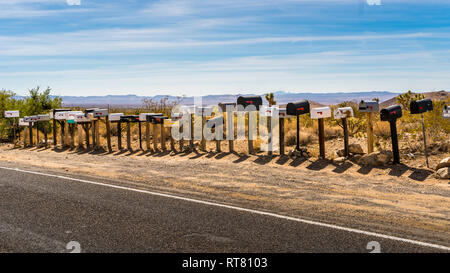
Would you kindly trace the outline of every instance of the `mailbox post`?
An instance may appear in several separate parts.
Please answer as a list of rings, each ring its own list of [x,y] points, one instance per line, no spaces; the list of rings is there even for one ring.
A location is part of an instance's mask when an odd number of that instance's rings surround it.
[[[222,135],[223,136],[218,135],[218,131],[220,127],[223,134],[223,130],[224,120],[223,116],[218,116],[208,120],[206,128],[211,129],[211,130],[214,129],[214,134],[215,136],[220,138],[224,136]],[[221,152],[221,140],[217,138],[216,137],[215,143],[216,141],[216,152]]]
[[[343,125],[344,137],[344,151],[345,157],[349,157],[349,136],[348,129],[347,118],[352,117],[354,116],[352,107],[342,107],[340,108],[336,108],[334,112],[334,118],[337,119],[341,119]]]
[[[174,140],[171,133],[171,128],[174,127],[178,127],[179,129],[180,124],[179,119],[175,117],[174,117],[170,119],[165,119],[163,120],[163,124],[164,128],[169,128],[169,129],[170,147],[171,151],[175,151],[175,145]],[[172,115],[175,116],[177,115]]]
[[[127,124],[127,149],[131,151],[132,150],[131,145],[131,123],[139,123],[139,115],[122,115],[124,116],[120,116],[120,122],[126,122]],[[139,136],[139,140],[140,144],[142,140],[141,137],[142,136]]]
[[[427,150],[426,133],[424,121],[423,113],[434,110],[433,109],[433,104],[431,99],[421,99],[423,100],[411,101],[410,106],[410,110],[411,114],[421,114],[422,127],[423,131],[424,148],[427,168],[429,168],[428,154]]]
[[[229,149],[229,153],[232,153],[234,150],[234,113],[236,105],[236,103],[232,102],[227,102],[225,103],[219,103],[218,105],[222,111],[226,116],[227,121],[226,126],[227,134],[228,136],[228,132],[232,133],[232,139],[228,140]],[[227,107],[229,110],[232,109],[232,111],[227,111]]]
[[[196,107],[195,110],[195,115],[201,117],[201,134],[200,149],[204,151],[206,151],[206,138],[205,140],[203,129],[205,125],[206,121],[206,117],[211,116],[213,111],[212,107]]]
[[[325,143],[324,122],[324,118],[332,117],[331,116],[331,108],[329,107],[318,107],[320,108],[315,108],[311,109],[311,118],[314,119],[318,119],[318,127],[319,143],[320,157],[324,159],[326,155],[325,150]]]
[[[52,114],[51,118],[53,118],[53,144],[56,149],[57,143],[57,122],[60,126],[61,130],[61,142],[62,148],[64,145],[64,129],[66,117],[66,113],[70,111],[70,109],[54,109],[52,113]]]
[[[155,129],[156,125],[159,125],[160,129],[160,142],[162,151],[166,151],[165,134],[164,120],[168,119],[168,117],[164,116],[161,114],[162,115],[152,116],[150,118]],[[156,146],[156,139],[154,139],[155,144]]]
[[[299,116],[305,114],[310,113],[310,105],[309,101],[305,100],[301,100],[296,102],[290,103],[288,103],[286,107],[286,113],[287,115],[296,116],[296,125],[297,141],[295,150],[300,152],[300,125]],[[284,137],[284,132],[283,135]]]
[[[124,115],[123,113],[110,113],[108,116],[108,121],[111,123],[117,123],[117,129],[118,145],[118,149],[119,151],[122,150],[121,129],[121,122],[120,117]]]
[[[285,155],[285,133],[284,131],[285,119],[292,117],[292,116],[287,114],[287,109],[285,108],[280,108],[279,111],[279,139],[280,151],[280,155],[283,156]]]
[[[367,142],[368,154],[372,153],[374,150],[374,146],[373,127],[374,113],[378,113],[379,111],[379,103],[375,101],[361,101],[359,104],[359,111],[367,113]]]
[[[186,115],[187,115],[189,119],[189,123],[188,123],[190,135],[189,146],[191,150],[194,150],[194,124],[193,119],[194,121],[195,108],[197,107],[193,106],[181,106],[181,108],[180,110],[183,116]],[[183,131],[188,128],[184,128],[185,125],[181,125],[183,126]]]
[[[398,142],[397,128],[396,123],[397,119],[401,117],[402,115],[402,108],[398,105],[394,105],[381,110],[380,115],[381,122],[382,121],[388,121],[390,124],[391,138],[392,142],[393,156],[394,158],[393,163],[395,164],[399,164],[400,160]]]
[[[16,144],[16,118],[19,118],[20,116],[20,115],[19,111],[15,110],[13,111],[5,111],[4,114],[6,118],[12,119],[13,137],[13,141],[15,147]],[[20,135],[20,130],[19,132],[19,137]]]
[[[49,147],[48,146],[47,128],[47,122],[51,121],[50,120],[50,116],[45,114],[43,115],[37,115],[37,146],[39,146],[39,126],[38,126],[41,122],[45,122],[43,130],[44,132],[44,138],[45,148]]]
[[[237,99],[237,105],[243,106],[245,111],[248,113],[248,122],[247,126],[248,134],[248,148],[249,154],[254,154],[253,139],[253,135],[251,135],[251,128],[250,124],[251,120],[251,115],[255,113],[257,111],[259,111],[260,107],[262,104],[262,98],[259,96],[239,96]],[[250,111],[245,110],[246,107],[251,105],[255,107],[255,109],[251,109]]]
[[[268,154],[270,157],[273,153],[273,142],[272,144],[273,138],[273,129],[271,125],[272,121],[271,120],[272,118],[278,110],[278,106],[262,106],[260,109],[260,117],[265,117],[267,118],[267,122],[268,142]]]

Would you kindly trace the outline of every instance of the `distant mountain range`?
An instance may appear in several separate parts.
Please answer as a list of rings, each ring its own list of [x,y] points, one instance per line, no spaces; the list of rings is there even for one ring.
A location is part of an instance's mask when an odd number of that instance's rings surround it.
[[[127,107],[136,108],[141,106],[144,99],[151,99],[155,101],[159,101],[166,98],[170,101],[180,100],[180,104],[188,105],[194,103],[194,97],[181,97],[160,95],[152,96],[122,95],[109,95],[105,96],[87,96],[83,97],[77,96],[62,96],[63,105],[67,107],[71,106],[90,107],[105,107],[109,105],[111,107]],[[306,99],[316,103],[317,104],[328,105],[340,103],[346,101],[353,101],[358,102],[361,100],[370,100],[374,98],[378,98],[382,102],[396,97],[399,93],[383,91],[340,93],[291,93],[282,91],[274,92],[276,103],[279,104],[284,104],[302,99]],[[225,94],[221,95],[210,95],[202,96],[202,103],[205,105],[216,105],[221,102],[236,102],[237,97],[243,94],[232,95],[230,94]],[[247,95],[255,95],[253,94],[244,94]],[[264,100],[264,95],[261,95]]]

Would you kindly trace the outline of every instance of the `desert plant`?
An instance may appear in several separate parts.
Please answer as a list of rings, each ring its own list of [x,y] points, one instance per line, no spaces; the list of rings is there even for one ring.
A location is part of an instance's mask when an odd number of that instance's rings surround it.
[[[265,96],[265,98],[268,102],[269,106],[277,105],[276,104],[276,102],[274,98],[274,94],[272,93],[267,93]]]
[[[416,100],[424,99],[426,97],[422,94],[418,93],[412,93],[409,89],[409,91],[403,94],[397,96],[396,101],[397,103],[401,104],[404,109],[409,110],[410,105],[411,101]]]

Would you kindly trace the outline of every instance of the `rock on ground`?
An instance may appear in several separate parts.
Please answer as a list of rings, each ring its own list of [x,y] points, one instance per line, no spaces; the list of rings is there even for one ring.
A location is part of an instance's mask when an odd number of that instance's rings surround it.
[[[358,163],[362,165],[377,166],[381,166],[385,165],[391,161],[392,157],[392,153],[387,151],[378,151],[380,152],[375,152],[363,156],[359,159]]]
[[[441,179],[450,179],[450,167],[443,167],[445,168],[441,168],[437,170],[436,174],[436,178]]]
[[[448,158],[444,158],[443,160],[439,161],[441,162],[437,165],[436,170],[442,169],[440,168],[450,167],[450,157],[446,157]]]

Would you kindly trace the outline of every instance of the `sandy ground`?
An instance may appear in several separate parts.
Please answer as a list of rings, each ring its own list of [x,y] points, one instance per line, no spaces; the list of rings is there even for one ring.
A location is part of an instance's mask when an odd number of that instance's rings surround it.
[[[69,174],[111,179],[135,187],[149,189],[202,199],[266,210],[292,216],[297,216],[352,227],[364,227],[370,230],[393,234],[400,232],[411,238],[426,238],[430,241],[450,246],[450,186],[448,180],[436,180],[432,171],[402,165],[379,168],[362,167],[350,162],[335,164],[328,160],[319,160],[315,158],[307,158],[271,157],[261,154],[251,156],[240,154],[193,152],[186,153],[127,151],[109,153],[97,151],[69,149],[17,148],[13,150],[12,145],[0,145],[0,164],[26,166],[44,171],[63,172]]]

